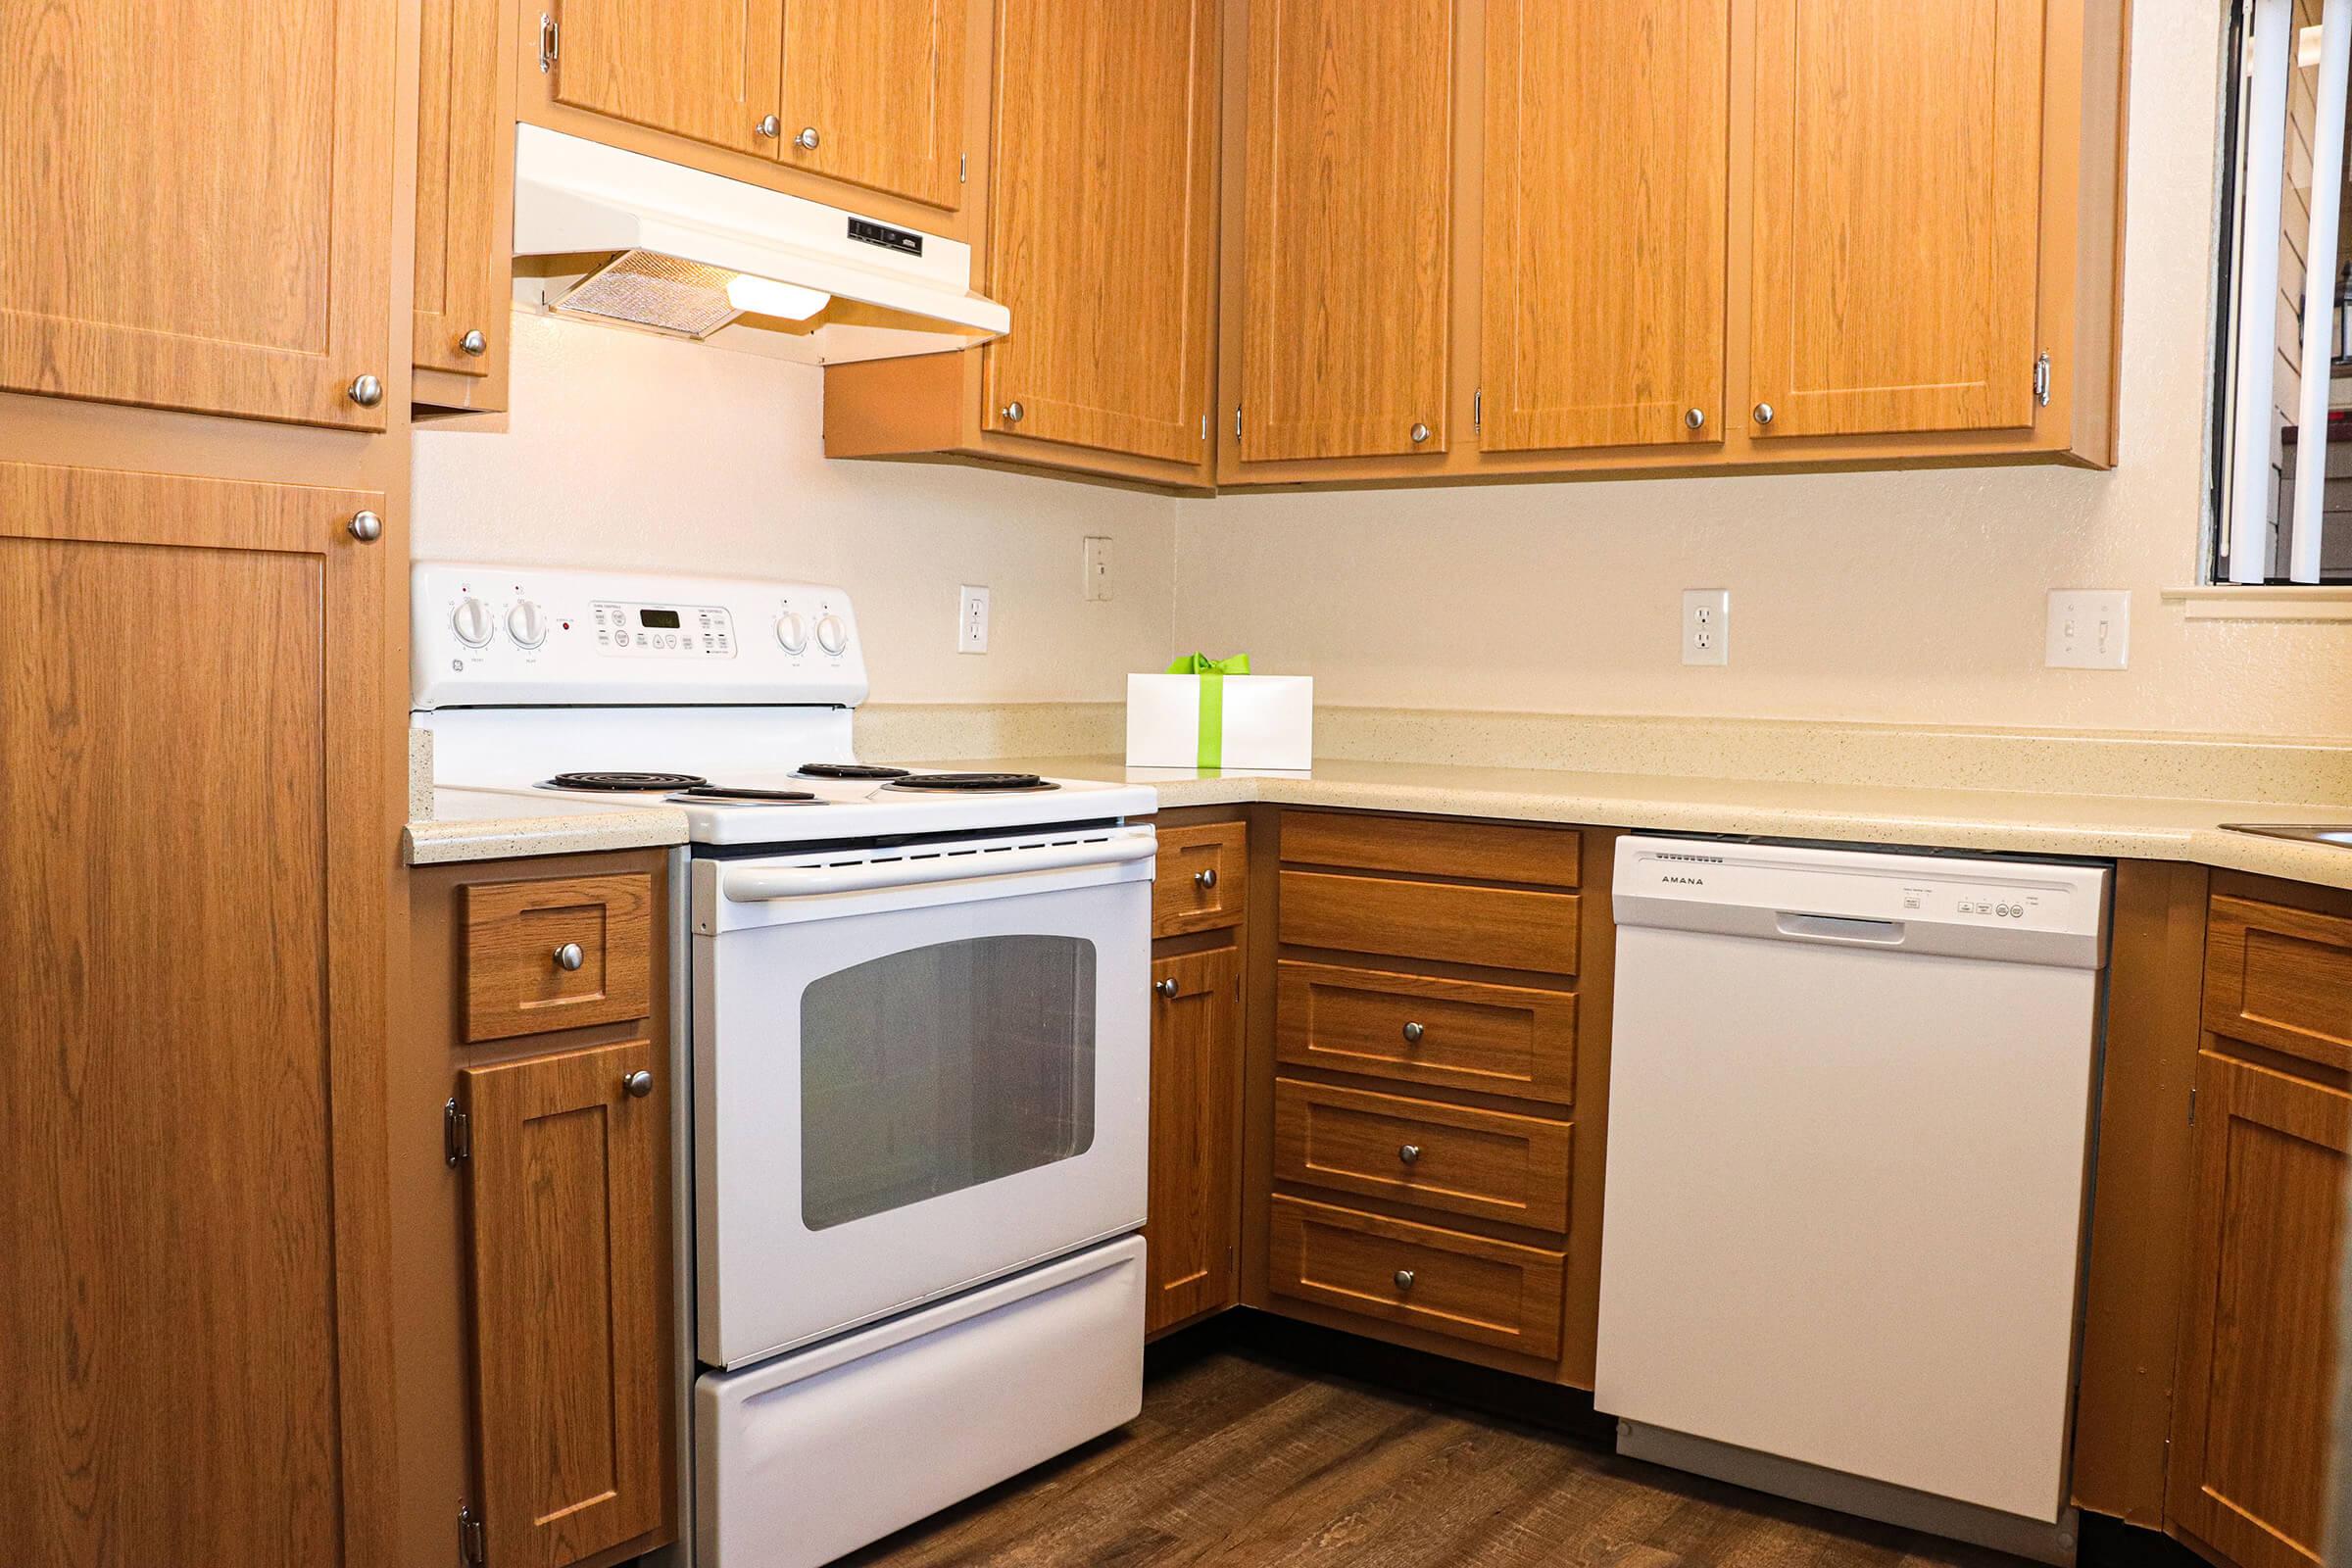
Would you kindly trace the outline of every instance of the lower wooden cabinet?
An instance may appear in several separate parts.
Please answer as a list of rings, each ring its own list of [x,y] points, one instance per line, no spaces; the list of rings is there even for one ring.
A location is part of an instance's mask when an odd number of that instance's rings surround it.
[[[1149,1217],[1147,1229],[1147,1333],[1152,1333],[1232,1304],[1236,1294],[1239,1217],[1237,1129],[1240,1104],[1240,949],[1228,947],[1159,958],[1152,964],[1152,1002]]]

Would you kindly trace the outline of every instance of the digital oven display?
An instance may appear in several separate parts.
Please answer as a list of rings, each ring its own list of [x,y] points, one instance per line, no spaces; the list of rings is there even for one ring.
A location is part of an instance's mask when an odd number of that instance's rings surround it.
[[[640,624],[648,629],[675,630],[681,628],[680,612],[670,610],[644,609],[639,612]]]

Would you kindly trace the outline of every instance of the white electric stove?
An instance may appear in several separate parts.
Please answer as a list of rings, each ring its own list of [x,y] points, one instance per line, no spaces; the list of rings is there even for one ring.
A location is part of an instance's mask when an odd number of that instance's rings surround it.
[[[434,563],[416,566],[413,585],[415,722],[433,731],[436,784],[516,796],[676,806],[692,840],[671,858],[680,1036],[673,1048],[681,1203],[682,1418],[694,1435],[679,1492],[693,1518],[670,1561],[702,1568],[812,1568],[1130,1419],[1141,1409],[1147,1108],[1152,791],[1096,782],[860,767],[852,753],[851,710],[867,693],[855,613],[842,590],[804,584]]]

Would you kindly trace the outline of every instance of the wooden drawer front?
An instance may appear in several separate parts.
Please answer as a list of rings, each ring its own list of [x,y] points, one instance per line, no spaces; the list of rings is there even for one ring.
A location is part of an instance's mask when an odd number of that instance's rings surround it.
[[[1375,814],[1289,811],[1282,817],[1281,858],[1286,861],[1569,888],[1580,887],[1582,834],[1575,829],[1388,817]]]
[[[1274,1169],[1277,1178],[1556,1233],[1567,1231],[1572,1126],[1567,1122],[1281,1078],[1276,1082]]]
[[[463,900],[466,999],[466,1040],[475,1042],[646,1016],[650,1010],[652,884],[645,872],[466,886]],[[567,969],[558,956],[570,944],[581,950],[579,966]]]
[[[2339,1069],[2352,1069],[2352,919],[2233,897],[2215,896],[2209,909],[2204,1010],[2205,1026],[2215,1033],[2260,1045]]]
[[[1279,966],[1277,1008],[1278,1056],[1286,1062],[1427,1085],[1520,1097],[1564,1105],[1574,1102],[1576,995],[1284,960]]]
[[[1158,831],[1152,935],[1155,938],[1233,926],[1243,917],[1247,887],[1246,824],[1236,822],[1163,828]]]
[[[1276,1293],[1468,1342],[1545,1359],[1557,1357],[1561,1336],[1564,1254],[1276,1195],[1271,1199],[1269,1285]]]
[[[1285,944],[1550,973],[1573,974],[1578,968],[1579,895],[1285,870],[1280,873],[1279,935]]]

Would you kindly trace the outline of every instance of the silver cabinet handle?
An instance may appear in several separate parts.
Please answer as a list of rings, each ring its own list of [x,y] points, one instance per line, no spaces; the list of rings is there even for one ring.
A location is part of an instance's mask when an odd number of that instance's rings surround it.
[[[1164,999],[1172,999],[1176,997],[1179,987],[1176,979],[1169,977],[1154,982],[1152,988],[1155,993]]]
[[[372,543],[381,537],[382,525],[380,515],[372,510],[363,510],[354,514],[347,522],[347,532],[356,540],[363,543]]]
[[[383,395],[383,385],[379,377],[370,373],[363,373],[354,379],[346,391],[350,401],[363,408],[372,408],[381,403]]]
[[[1025,416],[1025,406],[1016,399],[1004,405],[1001,412],[1003,417],[1009,423],[1019,423]]]
[[[1403,1025],[1402,1032],[1403,1039],[1409,1044],[1416,1045],[1422,1042],[1425,1033],[1424,1026],[1418,1022],[1409,1021]]]
[[[623,1076],[622,1087],[630,1098],[645,1099],[652,1094],[655,1084],[654,1076],[650,1070],[638,1069]]]
[[[1431,427],[1426,423],[1417,421],[1411,427],[1409,432],[1410,438],[1415,444],[1425,443],[1431,435]]]
[[[578,971],[584,964],[584,951],[578,943],[566,943],[554,950],[553,960],[558,967],[566,971]]]
[[[1397,1152],[1400,1162],[1408,1166],[1416,1164],[1422,1152],[1419,1146],[1411,1144],[1400,1145]]]
[[[1393,1276],[1395,1285],[1398,1291],[1403,1292],[1411,1290],[1415,1282],[1415,1272],[1410,1269],[1397,1269]]]
[[[805,150],[815,150],[819,144],[819,135],[817,129],[811,125],[803,128],[795,139],[796,145]]]
[[[772,113],[763,117],[755,127],[758,134],[764,138],[774,139],[780,136],[781,122],[778,116]]]
[[[487,345],[486,334],[477,328],[466,331],[458,340],[458,347],[464,353],[472,357],[479,357],[486,353]]]
[[[1753,412],[1754,421],[1760,425],[1770,425],[1775,417],[1775,410],[1767,401],[1756,405]]]
[[[1687,411],[1684,421],[1689,429],[1695,430],[1702,429],[1707,419],[1704,411],[1697,408],[1692,408]]]
[[[1213,866],[1197,872],[1194,879],[1197,885],[1203,890],[1212,890],[1218,885],[1218,874]]]

